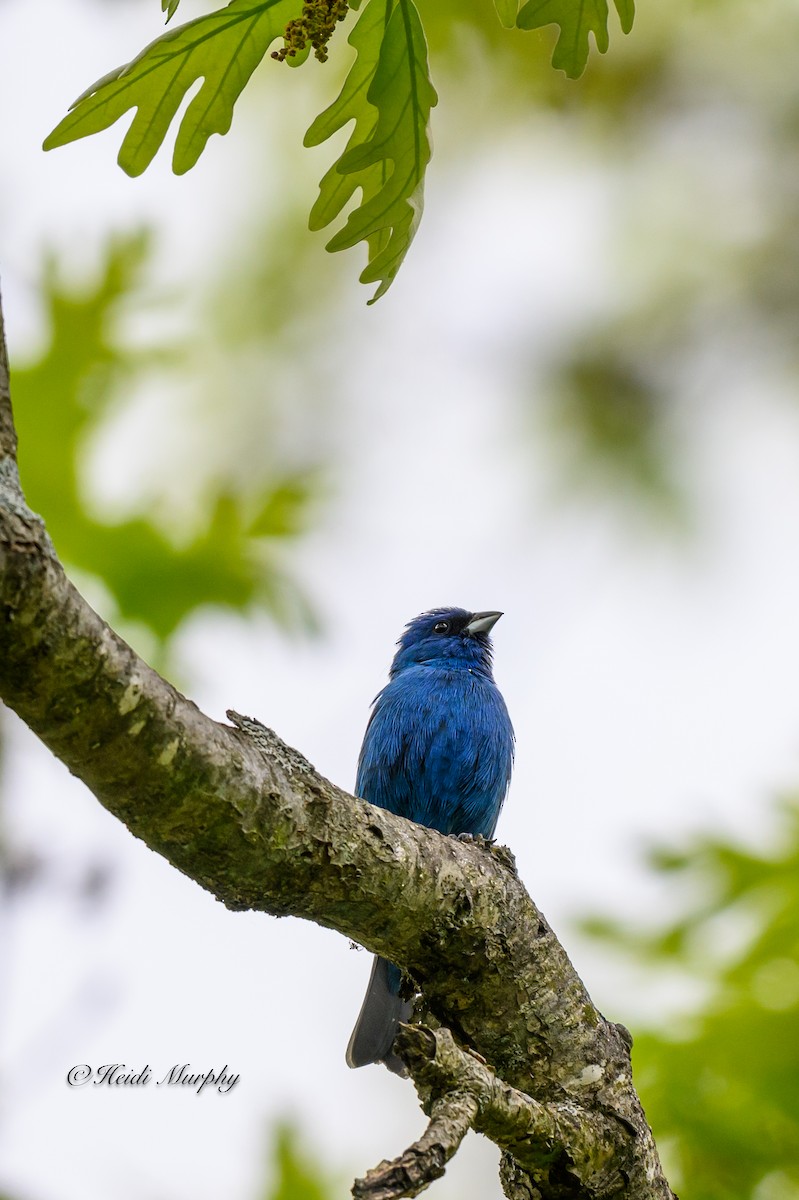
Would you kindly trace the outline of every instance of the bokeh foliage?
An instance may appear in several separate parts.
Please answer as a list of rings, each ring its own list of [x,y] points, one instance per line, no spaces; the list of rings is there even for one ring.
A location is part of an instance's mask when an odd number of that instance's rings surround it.
[[[332,1200],[338,1191],[317,1162],[313,1160],[302,1144],[297,1128],[290,1122],[284,1121],[277,1124],[272,1132],[267,1166],[272,1176],[263,1190],[263,1200]]]
[[[105,521],[88,499],[83,472],[88,439],[126,397],[131,386],[160,367],[176,373],[189,364],[194,349],[189,345],[145,349],[128,347],[119,328],[121,311],[142,302],[150,240],[145,233],[111,240],[97,279],[84,288],[64,283],[52,257],[46,266],[41,295],[49,330],[47,345],[31,363],[13,363],[14,406],[20,441],[20,468],[23,485],[32,507],[43,514],[57,550],[67,565],[101,580],[116,604],[118,618],[144,626],[162,646],[189,614],[208,604],[246,612],[256,605],[287,626],[309,625],[313,618],[309,604],[282,565],[275,550],[306,530],[318,484],[311,471],[288,466],[269,475],[238,479],[235,487],[202,476],[213,464],[198,464],[193,486],[202,489],[204,514],[198,528],[177,530],[164,505],[147,499],[140,514],[115,522]]]
[[[741,390],[758,389],[765,404],[796,397],[799,374],[796,331],[799,324],[799,84],[795,67],[799,35],[799,8],[789,0],[640,3],[631,36],[614,40],[608,55],[592,57],[584,75],[575,82],[545,68],[552,41],[545,30],[534,44],[508,35],[480,6],[441,0],[421,7],[443,101],[439,113],[463,112],[463,125],[437,136],[435,165],[470,148],[476,156],[506,137],[510,154],[539,166],[543,181],[566,164],[576,191],[583,185],[598,198],[594,233],[605,259],[605,294],[576,311],[547,347],[530,354],[523,331],[505,348],[509,360],[528,363],[518,395],[537,436],[549,436],[552,456],[561,456],[568,491],[578,484],[584,495],[614,499],[622,516],[637,508],[658,521],[684,515],[694,499],[683,446],[690,446],[697,417],[711,403],[734,404]]]
[[[652,932],[614,921],[586,922],[586,930],[614,952],[621,951],[653,972],[677,971],[702,981],[707,998],[699,1009],[661,1023],[660,1028],[636,1033],[634,1055],[637,1084],[649,1117],[670,1162],[673,1186],[688,1200],[794,1200],[799,1194],[799,922],[799,802],[795,799],[779,806],[779,834],[773,849],[762,853],[713,835],[699,838],[682,851],[662,850],[652,855],[652,868],[668,876],[675,894],[696,896],[685,915]]]

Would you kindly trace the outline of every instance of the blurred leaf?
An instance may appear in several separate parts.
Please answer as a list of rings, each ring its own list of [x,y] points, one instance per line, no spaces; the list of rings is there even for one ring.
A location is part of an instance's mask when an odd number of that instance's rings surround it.
[[[83,292],[61,286],[54,258],[47,258],[41,296],[50,328],[50,343],[36,362],[14,367],[15,411],[20,434],[20,468],[27,493],[34,507],[43,510],[57,537],[69,539],[72,523],[81,520],[78,480],[78,444],[93,419],[111,402],[122,382],[135,370],[148,365],[146,356],[137,356],[136,362],[119,349],[113,330],[113,316],[120,303],[134,293],[150,250],[150,234],[145,232],[109,241],[100,278]]]
[[[141,174],[152,161],[184,97],[195,82],[202,78],[202,85],[189,104],[181,120],[173,153],[173,171],[180,175],[194,166],[212,133],[226,134],[230,128],[234,104],[272,42],[283,34],[286,24],[300,14],[302,0],[233,0],[227,7],[167,32],[146,47],[136,59],[104,76],[79,97],[68,114],[44,141],[45,151],[106,129],[132,108],[137,111],[120,149],[118,163],[131,177]]]
[[[346,225],[327,243],[331,253],[367,241],[370,262],[359,278],[363,283],[381,282],[370,303],[382,296],[392,282],[413,239],[422,214],[424,174],[432,152],[427,128],[431,109],[438,99],[429,77],[426,40],[413,0],[370,0],[350,38],[359,54],[338,99],[312,123],[305,137],[306,146],[318,145],[354,117],[357,125],[334,171],[346,179],[342,185],[330,171],[321,181],[320,196],[311,213],[311,229],[319,229],[332,221],[358,186],[362,190],[361,202],[349,215]]]
[[[271,1155],[274,1172],[274,1182],[263,1194],[264,1200],[333,1200],[335,1191],[317,1164],[300,1148],[298,1134],[294,1126],[287,1122],[281,1122],[275,1129]]]
[[[258,514],[248,528],[248,536],[256,537],[294,536],[301,532],[306,525],[308,496],[318,490],[318,482],[314,476],[306,475],[291,475],[276,483],[273,489],[266,498]]]
[[[586,67],[589,51],[589,35],[593,33],[597,49],[604,54],[609,45],[607,28],[608,12],[607,0],[527,0],[519,12],[516,23],[520,29],[531,30],[555,23],[560,27],[560,33],[552,59],[553,66],[564,71],[571,78],[578,78]],[[614,0],[623,32],[628,33],[632,27],[634,12],[634,0]]]
[[[239,494],[223,491],[209,497],[207,522],[187,541],[177,544],[149,513],[115,524],[103,523],[86,507],[79,484],[79,466],[87,436],[114,406],[122,387],[163,357],[163,351],[129,353],[119,347],[113,323],[120,304],[134,296],[149,250],[149,240],[144,234],[111,243],[100,279],[82,295],[62,286],[51,261],[43,290],[51,327],[51,342],[36,363],[14,366],[15,410],[20,438],[20,471],[32,507],[42,513],[61,557],[71,566],[103,579],[124,619],[143,623],[163,642],[188,615],[203,605],[215,604],[243,611],[258,603],[281,623],[306,628],[316,623],[307,602],[282,569],[274,551],[279,544],[299,535],[306,528],[319,481],[307,471],[283,471],[275,478],[257,481]]]
[[[174,15],[178,7],[180,0],[161,0],[162,11],[166,13],[166,21],[169,22]]]
[[[669,446],[666,400],[644,374],[642,367],[616,347],[595,351],[584,348],[571,359],[553,372],[553,397],[550,408],[550,426],[561,438],[572,460],[570,483],[581,488],[598,478],[603,483],[623,484],[645,497],[666,516],[681,517],[680,494],[673,475],[673,457]]]
[[[773,854],[760,854],[714,837],[701,838],[685,851],[662,853],[658,860],[667,871],[683,870],[707,897],[693,906],[686,916],[660,930],[648,931],[594,918],[585,927],[640,962],[643,954],[658,968],[677,963],[687,973],[700,975],[712,984],[706,1007],[669,1027],[635,1036],[634,1061],[641,1096],[659,1141],[671,1149],[678,1180],[694,1200],[786,1199],[799,1193],[799,922],[799,801],[783,805],[779,847]],[[749,934],[733,953],[699,953],[696,947],[713,946],[717,920],[735,920]]]

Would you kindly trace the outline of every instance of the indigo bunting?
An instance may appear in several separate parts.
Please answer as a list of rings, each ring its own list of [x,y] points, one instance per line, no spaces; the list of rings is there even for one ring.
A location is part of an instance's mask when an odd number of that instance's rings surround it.
[[[391,666],[389,684],[376,696],[359,757],[355,793],[371,803],[446,834],[492,837],[510,780],[514,750],[514,733],[505,703],[493,679],[490,631],[502,614],[496,611],[471,613],[459,608],[441,608],[422,614],[407,624]],[[413,1004],[400,998],[401,970],[395,965],[376,956],[364,1002],[345,1055],[350,1068],[381,1061],[397,1074],[405,1074],[403,1063],[390,1051],[399,1021],[408,1020]]]

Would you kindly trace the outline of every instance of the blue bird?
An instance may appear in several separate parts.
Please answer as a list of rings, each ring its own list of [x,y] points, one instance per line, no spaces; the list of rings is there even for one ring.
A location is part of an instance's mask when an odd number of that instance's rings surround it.
[[[506,706],[493,678],[490,632],[502,614],[496,611],[472,613],[460,608],[441,608],[422,614],[407,624],[391,666],[389,683],[376,697],[359,757],[355,795],[378,806],[446,834],[492,837],[510,781],[514,750],[514,734]],[[403,1063],[390,1051],[399,1021],[407,1021],[413,1004],[400,998],[401,970],[395,965],[376,956],[364,1001],[345,1055],[350,1068],[381,1061],[398,1074],[405,1074]]]

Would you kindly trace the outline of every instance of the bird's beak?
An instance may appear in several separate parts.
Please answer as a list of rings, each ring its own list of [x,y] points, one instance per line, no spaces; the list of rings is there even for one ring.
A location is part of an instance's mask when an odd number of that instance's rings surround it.
[[[465,627],[464,632],[469,635],[474,635],[480,633],[489,633],[492,629],[503,613],[496,611],[486,611],[482,612],[474,613]]]

